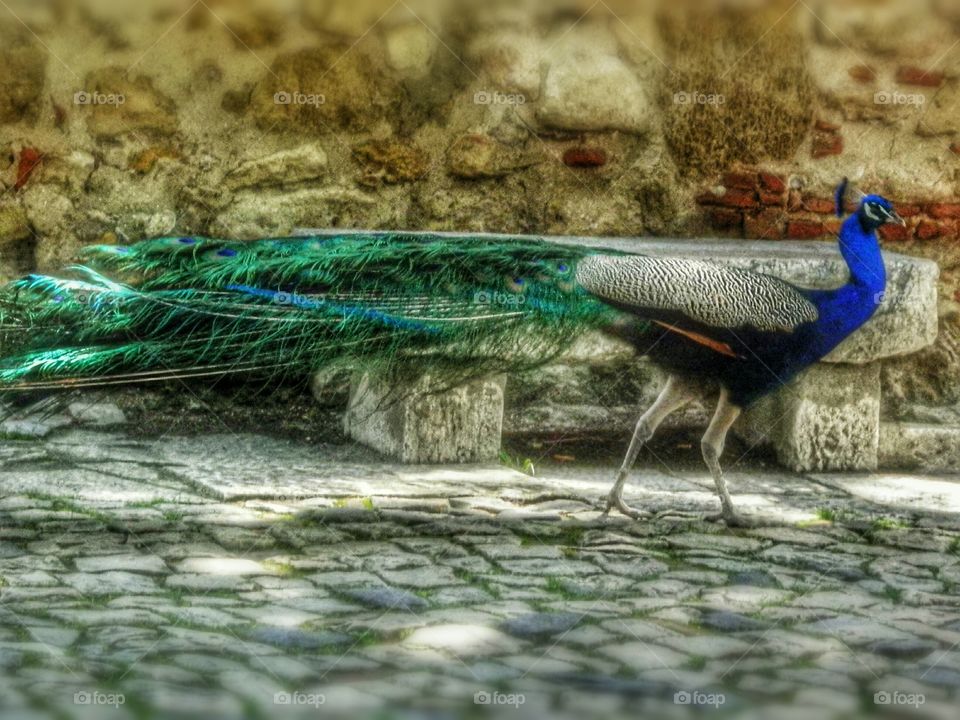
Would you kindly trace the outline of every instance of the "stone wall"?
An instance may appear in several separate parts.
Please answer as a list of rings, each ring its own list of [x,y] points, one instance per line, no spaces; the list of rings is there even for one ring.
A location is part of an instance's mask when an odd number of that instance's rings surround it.
[[[828,238],[836,228],[829,195],[840,176],[862,174],[860,186],[889,195],[908,219],[908,229],[886,234],[885,247],[938,260],[942,268],[942,336],[935,348],[884,367],[890,417],[910,418],[932,410],[955,421],[960,395],[960,238],[960,46],[955,48],[960,12],[951,0],[760,2],[639,2],[635,0],[493,0],[482,2],[447,0],[296,0],[232,1],[8,0],[0,18],[0,273],[5,279],[33,269],[54,270],[86,243],[120,242],[169,233],[213,234],[247,238],[288,233],[296,227],[358,227],[580,234],[701,236],[707,233],[752,238]]]

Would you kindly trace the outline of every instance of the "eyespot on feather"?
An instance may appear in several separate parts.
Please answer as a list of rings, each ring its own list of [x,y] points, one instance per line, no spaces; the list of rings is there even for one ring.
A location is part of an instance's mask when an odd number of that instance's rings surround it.
[[[217,262],[225,262],[234,259],[238,253],[237,249],[229,248],[219,248],[221,249],[211,251],[204,254],[204,258],[206,261]]]
[[[176,252],[189,252],[194,250],[200,243],[199,239],[192,237],[167,237],[145,242],[139,245],[141,254],[163,253]]]
[[[526,284],[526,279],[522,277],[507,276],[505,282],[506,289],[510,292],[517,293],[521,293],[525,290]]]

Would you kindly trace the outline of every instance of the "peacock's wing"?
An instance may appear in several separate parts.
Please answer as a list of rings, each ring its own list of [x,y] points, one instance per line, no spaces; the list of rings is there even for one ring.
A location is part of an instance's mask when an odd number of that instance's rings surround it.
[[[770,332],[791,332],[802,324],[818,320],[818,309],[797,287],[772,276],[693,259],[634,255],[592,255],[577,264],[576,279],[581,287],[596,297],[615,306],[652,320],[664,319],[700,329],[731,329],[746,328]]]
[[[0,389],[36,389],[121,383],[244,372],[267,376],[300,375],[324,365],[343,363],[352,366],[409,362],[454,384],[469,376],[520,369],[544,363],[567,347],[582,330],[609,324],[613,310],[576,286],[573,277],[586,249],[527,240],[498,241],[381,233],[312,238],[283,238],[244,243],[194,237],[164,238],[126,246],[97,246],[86,249],[85,265],[72,267],[72,278],[29,276],[0,290]]]

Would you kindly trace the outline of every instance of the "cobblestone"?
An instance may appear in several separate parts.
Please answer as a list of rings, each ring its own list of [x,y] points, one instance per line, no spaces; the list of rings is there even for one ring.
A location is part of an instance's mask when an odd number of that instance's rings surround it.
[[[356,447],[300,447],[263,438],[220,439],[211,448],[191,441],[132,442],[117,434],[73,430],[38,441],[4,441],[18,465],[0,467],[0,703],[3,710],[50,707],[80,718],[72,693],[114,688],[162,717],[179,710],[212,718],[241,716],[252,707],[265,716],[307,717],[274,705],[275,693],[322,693],[327,716],[380,712],[384,708],[461,712],[474,706],[474,694],[496,690],[524,694],[524,712],[542,711],[567,717],[677,714],[674,692],[724,692],[730,714],[751,718],[794,706],[829,717],[854,717],[873,692],[922,692],[930,716],[956,702],[960,686],[960,555],[960,531],[947,514],[927,512],[922,489],[910,493],[910,511],[891,516],[890,504],[877,504],[867,483],[849,476],[821,485],[816,500],[829,504],[838,520],[824,521],[806,493],[790,491],[808,480],[796,475],[788,484],[751,480],[746,510],[768,521],[765,526],[738,532],[697,521],[636,522],[616,516],[601,521],[580,502],[541,499],[559,494],[603,496],[615,468],[549,468],[535,479],[501,468],[433,469],[429,485],[419,481],[416,468],[392,466]],[[628,488],[629,501],[638,506],[673,489],[682,510],[694,473],[654,476],[655,495],[639,481]],[[940,477],[930,489],[960,493],[960,479]],[[49,456],[84,463],[84,470],[58,470]],[[255,493],[258,462],[275,469]],[[40,490],[40,467],[55,478]]]

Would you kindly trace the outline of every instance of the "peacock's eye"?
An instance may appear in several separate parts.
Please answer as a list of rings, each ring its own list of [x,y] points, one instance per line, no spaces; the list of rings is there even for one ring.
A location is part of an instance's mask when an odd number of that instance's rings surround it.
[[[191,237],[181,237],[178,241],[179,243],[188,245],[196,243],[196,239]]]
[[[564,273],[568,272],[569,268],[569,266],[563,263],[562,263],[557,266],[558,273]]]
[[[219,257],[233,257],[237,255],[237,251],[233,249],[228,248],[224,248],[217,251],[216,255]]]

